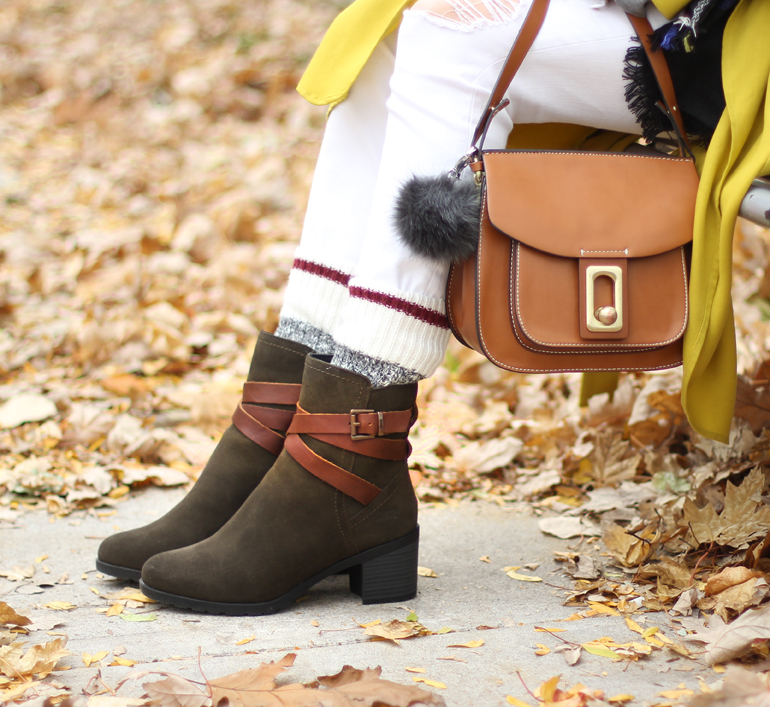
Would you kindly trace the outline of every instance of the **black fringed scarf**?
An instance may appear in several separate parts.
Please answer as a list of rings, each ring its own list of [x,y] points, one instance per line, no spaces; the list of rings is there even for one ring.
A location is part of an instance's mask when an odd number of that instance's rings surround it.
[[[708,144],[725,106],[721,77],[722,39],[726,23],[738,0],[693,0],[675,20],[660,27],[653,34],[653,46],[663,51],[668,63],[686,130],[696,141]],[[626,102],[640,124],[644,138],[651,140],[660,133],[671,130],[670,122],[657,105],[662,98],[652,69],[641,45],[637,41],[630,47],[625,57],[624,78],[628,83],[626,90]]]

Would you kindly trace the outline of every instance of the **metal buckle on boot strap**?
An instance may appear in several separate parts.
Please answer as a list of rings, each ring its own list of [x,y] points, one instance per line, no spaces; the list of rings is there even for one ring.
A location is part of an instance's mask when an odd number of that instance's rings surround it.
[[[352,409],[350,412],[350,434],[352,441],[360,440],[373,439],[384,434],[384,416],[382,412],[377,412],[378,420],[378,430],[376,434],[359,434],[358,431],[362,423],[356,417],[361,414],[374,414],[375,410],[363,409]]]

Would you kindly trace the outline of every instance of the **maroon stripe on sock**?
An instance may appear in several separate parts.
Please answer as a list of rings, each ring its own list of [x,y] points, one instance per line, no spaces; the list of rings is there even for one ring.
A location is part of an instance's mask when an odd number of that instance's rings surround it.
[[[445,315],[412,302],[384,293],[354,286],[349,288],[350,296],[378,304],[405,314],[427,324],[444,329],[449,329],[448,319]]]
[[[318,276],[342,285],[347,286],[352,276],[343,272],[314,262],[296,258],[293,263],[293,268],[314,275]]]

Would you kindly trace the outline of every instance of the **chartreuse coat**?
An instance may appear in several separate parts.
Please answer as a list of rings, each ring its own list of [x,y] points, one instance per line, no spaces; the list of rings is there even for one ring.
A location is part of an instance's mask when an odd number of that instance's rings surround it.
[[[690,291],[690,316],[684,342],[684,374],[681,400],[691,425],[702,435],[728,443],[736,389],[736,361],[735,332],[731,296],[731,252],[733,231],[741,201],[755,176],[770,174],[770,6],[768,0],[741,0],[729,19],[724,35],[722,66],[726,108],[707,151],[699,150],[696,162],[701,179],[696,206]],[[415,0],[355,0],[333,23],[300,82],[298,90],[310,103],[333,106],[345,99],[350,88],[378,42],[399,26],[403,10]],[[585,149],[586,130],[577,126],[550,125],[517,127],[508,146],[565,149],[580,146]],[[688,0],[653,0],[657,8],[670,19],[686,5]],[[607,135],[603,145],[594,145],[592,149],[608,149],[617,136]],[[595,378],[597,390],[602,382]]]

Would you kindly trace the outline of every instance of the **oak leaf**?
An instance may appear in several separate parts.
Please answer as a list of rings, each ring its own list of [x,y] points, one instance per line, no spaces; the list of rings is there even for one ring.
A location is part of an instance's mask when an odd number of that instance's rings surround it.
[[[26,677],[41,674],[48,674],[53,670],[60,659],[72,654],[65,647],[67,640],[65,636],[41,645],[34,645],[24,653],[24,643],[16,642],[6,646],[0,646],[0,673],[12,677],[22,676]]]
[[[761,498],[761,494],[765,483],[765,477],[759,468],[754,468],[738,487],[727,481],[724,510],[719,515],[710,503],[699,509],[691,499],[685,499],[683,507],[683,517],[679,525],[689,528],[688,539],[692,546],[713,543],[725,545],[739,549],[746,549],[752,540],[765,536],[770,530],[770,506],[765,506]]]
[[[657,543],[658,533],[653,525],[646,526],[640,533],[633,535],[628,533],[626,529],[614,522],[604,529],[604,543],[617,560],[627,567],[636,567],[650,557]]]
[[[611,431],[597,434],[594,443],[594,450],[589,458],[592,466],[591,477],[596,481],[604,485],[616,485],[624,480],[633,478],[642,456],[632,453],[632,448],[629,442],[623,441],[621,432]]]

